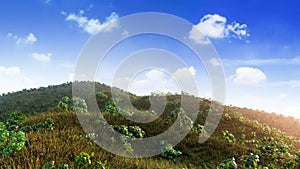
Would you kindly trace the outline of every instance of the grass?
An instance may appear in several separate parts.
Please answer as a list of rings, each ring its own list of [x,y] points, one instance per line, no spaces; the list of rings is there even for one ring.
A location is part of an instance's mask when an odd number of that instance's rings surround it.
[[[209,140],[202,144],[197,142],[198,136],[196,133],[192,132],[179,144],[175,148],[181,151],[182,155],[177,158],[176,161],[170,160],[157,156],[149,158],[139,159],[120,157],[109,152],[94,144],[92,140],[88,138],[82,129],[75,113],[69,112],[53,112],[27,118],[22,124],[22,126],[30,125],[44,121],[47,118],[53,118],[55,126],[54,130],[48,131],[46,130],[38,132],[36,131],[26,134],[27,142],[25,148],[6,157],[0,157],[0,168],[6,169],[15,168],[42,168],[48,162],[55,161],[56,168],[60,164],[69,164],[70,167],[74,168],[74,158],[82,152],[86,152],[90,154],[94,153],[93,159],[103,161],[107,161],[107,168],[216,168],[219,163],[223,160],[232,157],[237,157],[255,151],[255,146],[245,144],[243,139],[258,139],[263,136],[274,136],[278,139],[287,141],[294,145],[293,151],[299,150],[299,146],[296,146],[293,141],[289,141],[287,135],[275,130],[268,134],[263,130],[262,125],[245,119],[241,116],[234,116],[233,112],[229,116],[232,118],[230,120],[223,118],[216,131]],[[234,144],[228,144],[222,136],[222,130],[228,130],[235,135],[238,143]],[[244,132],[239,129],[241,126],[245,127]],[[251,132],[256,132],[255,137],[251,136]],[[245,138],[241,138],[241,134],[246,134]],[[147,128],[140,127],[147,133]],[[151,131],[158,126],[153,125]],[[159,119],[157,123],[161,122]]]
[[[19,126],[31,126],[35,124],[43,122],[48,118],[54,119],[54,130],[49,130],[33,131],[26,134],[26,143],[24,148],[7,156],[0,156],[0,168],[7,169],[27,168],[25,169],[47,168],[45,166],[53,161],[55,169],[61,164],[68,164],[69,168],[91,168],[77,165],[76,160],[80,154],[86,153],[90,156],[92,162],[101,162],[107,168],[120,168],[125,169],[138,168],[173,168],[177,169],[190,168],[217,168],[222,161],[233,157],[237,159],[244,155],[248,155],[252,153],[261,155],[261,166],[271,166],[270,162],[275,155],[277,161],[271,163],[277,168],[284,167],[286,164],[295,158],[294,154],[300,150],[300,137],[296,134],[287,134],[260,122],[246,117],[243,113],[236,113],[237,108],[225,107],[223,116],[219,124],[213,134],[205,143],[198,143],[199,134],[199,130],[195,127],[203,125],[207,116],[210,112],[209,106],[211,102],[204,99],[200,99],[200,107],[194,127],[184,139],[179,144],[174,147],[174,151],[181,155],[175,158],[165,158],[160,155],[147,158],[127,158],[116,155],[107,151],[96,144],[88,137],[81,126],[77,115],[71,111],[61,111],[53,109],[49,112],[33,116],[28,116]],[[145,137],[150,137],[155,136],[163,132],[171,126],[176,119],[177,115],[170,115],[172,111],[180,106],[178,101],[179,95],[172,95],[168,97],[168,103],[163,113],[155,120],[149,123],[136,123],[128,120],[122,116],[111,107],[108,109],[105,108],[107,98],[98,102],[102,110],[103,115],[108,124],[118,126],[122,125],[129,126],[139,126],[145,133]],[[288,145],[290,156],[286,153],[279,154],[276,152],[272,154],[263,153],[258,150],[259,146],[268,146],[267,143],[261,143],[261,138],[273,138],[272,142],[278,142],[274,149],[281,145]],[[146,110],[149,108],[148,97],[134,97],[134,105],[141,110]],[[88,124],[92,124],[99,116],[94,113],[86,113],[79,116]],[[234,138],[235,142],[231,142],[222,135],[227,130],[231,140]],[[100,130],[89,129],[103,137],[107,136]],[[191,105],[187,105],[186,113],[189,115]],[[192,104],[195,100],[187,103]],[[259,115],[260,119],[262,119],[262,115]],[[242,111],[244,109],[237,109]]]

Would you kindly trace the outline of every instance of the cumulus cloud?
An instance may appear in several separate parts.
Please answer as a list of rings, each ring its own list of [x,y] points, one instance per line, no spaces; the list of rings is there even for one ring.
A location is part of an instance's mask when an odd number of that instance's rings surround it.
[[[235,37],[239,39],[249,36],[249,34],[247,30],[247,25],[245,24],[241,24],[237,22],[234,22],[230,24],[227,24],[227,19],[224,17],[217,14],[208,14],[201,18],[199,23],[198,24],[193,26],[189,34],[189,38],[194,41],[198,43],[204,44],[208,44],[209,42],[210,41],[206,38],[222,39],[220,38],[231,37]]]
[[[246,37],[250,35],[247,33],[247,26],[246,24],[242,24],[235,22],[234,22],[228,25],[227,26],[226,30],[228,35],[231,33],[233,34],[231,35],[238,38],[239,39],[243,39],[241,38]]]
[[[43,62],[50,62],[51,60],[52,53],[46,53],[48,54],[40,53],[33,53],[32,56],[35,60]]]
[[[10,67],[6,67],[0,66],[0,94],[23,89],[23,88],[31,86],[34,82],[29,78],[23,75],[20,68],[17,66]]]
[[[34,34],[30,33],[25,37],[23,38],[18,38],[16,42],[17,45],[24,44],[26,45],[27,44],[31,45],[35,43],[37,40],[37,39]]]
[[[37,40],[37,39],[33,33],[29,33],[27,36],[23,37],[19,37],[18,35],[14,35],[14,34],[9,32],[7,35],[7,37],[11,38],[15,40],[16,40],[16,44],[19,45],[30,45],[34,44]]]
[[[98,19],[90,18],[84,16],[84,11],[82,10],[78,13],[80,14],[76,14],[72,13],[68,15],[67,16],[65,20],[68,21],[74,21],[77,23],[78,27],[82,29],[83,31],[88,33],[91,35],[95,34],[101,31],[110,31],[114,28],[118,26],[118,24],[117,22],[119,17],[118,16],[115,12],[112,12],[110,16],[106,17],[105,21],[102,24]],[[66,12],[64,12],[63,15],[66,15]]]
[[[163,93],[172,92],[180,92],[184,89],[186,88],[187,84],[191,85],[188,80],[194,79],[195,73],[196,75],[196,70],[192,66],[190,67],[186,67],[178,69],[174,72],[172,74],[168,74],[165,72],[159,69],[152,69],[146,73],[143,77],[137,80],[132,80],[131,82],[129,91],[135,93],[143,95],[149,94],[152,92],[165,92]],[[128,78],[126,82],[129,82]],[[181,85],[186,85],[184,86],[179,86]],[[197,93],[193,93],[191,94],[195,94]]]
[[[221,64],[219,60],[220,59],[215,58],[211,58],[209,61],[210,64],[214,67],[220,66]]]
[[[235,74],[230,78],[232,79],[234,83],[245,85],[253,85],[258,84],[265,80],[266,80],[266,75],[260,70],[256,68],[248,67],[240,67],[236,69]]]

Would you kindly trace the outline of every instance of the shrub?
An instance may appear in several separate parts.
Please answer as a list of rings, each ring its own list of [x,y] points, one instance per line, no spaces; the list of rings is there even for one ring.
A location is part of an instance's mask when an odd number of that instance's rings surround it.
[[[62,110],[67,111],[69,110],[70,101],[71,101],[69,97],[67,96],[63,96],[65,97],[62,97],[57,106],[58,108]]]
[[[22,113],[15,111],[13,112],[12,112],[6,122],[6,128],[9,130],[14,130],[18,128],[20,124],[25,118],[25,117]]]
[[[24,132],[22,131],[12,131],[4,130],[4,123],[0,124],[0,155],[5,156],[12,154],[14,151],[18,151],[22,149],[24,146],[26,141],[26,137]]]
[[[91,158],[90,160],[91,156],[87,153],[85,152],[81,152],[80,154],[75,157],[75,166],[79,168],[82,167],[86,167],[91,164]]]
[[[222,160],[222,164],[221,162],[217,168],[218,169],[237,169],[238,167],[237,162],[236,164],[235,159],[234,157],[223,161]]]
[[[258,166],[258,162],[260,161],[259,158],[261,158],[257,155],[253,155],[252,153],[248,156],[243,156],[240,158],[243,163],[243,167],[252,168],[252,167],[257,168]]]
[[[69,110],[74,111],[78,113],[86,113],[87,111],[87,104],[85,100],[81,98],[77,97],[73,97],[71,100],[69,108]]]
[[[226,139],[228,143],[233,144],[237,141],[236,140],[235,136],[231,133],[230,134],[228,130],[224,130],[222,131],[223,137],[224,138]]]
[[[65,97],[62,97],[57,106],[58,108],[59,109],[65,111],[74,111],[78,113],[86,113],[88,108],[87,104],[85,100],[79,97],[72,97],[71,99],[67,96],[63,96]]]
[[[124,125],[119,125],[121,126],[115,125],[114,125],[113,129],[114,127],[114,129],[128,137],[133,138],[143,138],[145,134],[145,132],[138,126],[128,126],[128,127]]]
[[[43,169],[54,169],[54,166],[55,162],[53,161],[49,162],[47,162],[43,167]]]
[[[99,160],[95,161],[92,160],[92,158],[94,155],[94,153],[93,152],[90,156],[89,154],[85,152],[81,152],[80,154],[76,156],[74,160],[74,164],[75,168],[89,168],[102,169],[106,169],[107,167],[106,168],[107,161],[103,162]]]
[[[177,159],[175,158],[179,156],[183,153],[181,151],[177,150],[174,149],[173,146],[165,141],[161,141],[160,143],[161,147],[161,156],[169,159],[173,160]]]
[[[34,131],[42,131],[46,129],[49,130],[53,130],[54,128],[54,122],[52,118],[47,118],[44,122],[36,123],[31,126],[25,126],[21,127],[20,131],[21,131],[28,133]]]

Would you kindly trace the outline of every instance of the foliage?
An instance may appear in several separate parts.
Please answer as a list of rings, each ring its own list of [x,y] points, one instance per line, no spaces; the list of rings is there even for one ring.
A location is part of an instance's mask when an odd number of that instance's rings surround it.
[[[17,111],[13,111],[10,115],[6,122],[7,129],[10,130],[14,130],[18,128],[20,124],[25,118],[25,116],[21,113]]]
[[[77,97],[72,97],[71,102],[70,100],[69,110],[74,111],[78,113],[86,113],[87,111],[87,107],[88,109],[86,101],[84,99]]]
[[[223,130],[222,132],[223,138],[225,138],[226,139],[228,143],[233,144],[237,141],[236,140],[235,136],[231,133],[230,134],[228,130]]]
[[[237,169],[238,167],[237,163],[235,162],[235,158],[234,157],[223,161],[221,161],[223,162],[219,164],[218,169]]]
[[[71,99],[67,96],[63,96],[65,97],[62,97],[57,106],[60,110],[67,111],[74,111],[78,113],[86,113],[87,111],[87,104],[85,100],[81,98],[77,97],[72,97]]]
[[[96,92],[96,97],[100,99],[102,102],[106,102],[108,99],[108,97],[104,92],[100,91],[98,92]]]
[[[79,156],[78,154],[75,158],[75,166],[79,168],[80,167],[82,167],[87,166],[91,164],[91,159],[89,158],[91,158],[89,154],[85,152],[81,152]]]
[[[165,141],[161,141],[160,143],[161,147],[161,156],[166,158],[168,159],[175,160],[176,158],[177,157],[181,155],[182,153],[181,151],[177,150],[174,149],[173,146]]]
[[[243,167],[252,168],[258,168],[259,165],[258,164],[260,160],[258,159],[261,158],[257,155],[253,155],[252,153],[248,156],[243,156],[245,155],[241,156],[240,160],[241,159],[243,166]]]
[[[47,162],[43,167],[43,169],[54,169],[54,166],[55,162],[53,161],[49,162]]]
[[[98,161],[92,160],[92,159],[94,155],[94,153],[90,153],[92,154],[90,156],[89,154],[85,152],[81,152],[80,154],[76,156],[74,162],[74,166],[77,168],[90,168],[101,169],[105,169],[107,168],[106,163],[107,165],[107,161],[103,162],[100,160],[96,160]]]
[[[118,112],[119,112],[118,108],[116,107],[113,100],[108,100],[110,101],[107,101],[104,107],[103,112],[108,112],[106,113],[114,114]]]
[[[114,127],[113,128],[126,136],[132,138],[143,138],[145,134],[145,132],[138,126],[127,126],[123,125],[117,126],[119,125],[114,125]]]
[[[69,97],[67,96],[63,96],[65,97],[62,97],[57,106],[58,106],[58,108],[62,110],[67,111],[69,110],[69,106],[71,101]]]
[[[9,131],[4,129],[5,127],[3,123],[0,123],[0,155],[5,156],[12,154],[14,151],[18,151],[22,149],[24,146],[26,141],[26,137],[24,132],[20,131]]]
[[[18,131],[16,130],[20,127],[18,126],[24,118],[24,115],[20,113],[15,111],[16,112],[12,112],[9,119],[7,120],[6,124],[0,122],[0,155],[5,156],[12,154],[14,151],[18,151],[22,149],[25,145],[26,139],[25,133],[22,131]]]
[[[54,125],[54,120],[51,118],[46,118],[44,122],[42,122],[36,123],[30,126],[24,126],[20,128],[20,131],[26,132],[27,133],[35,131],[39,131],[38,132],[45,130],[53,130],[55,128]]]
[[[284,157],[286,157],[290,155],[289,150],[290,152],[290,146],[289,146],[285,143],[284,142],[275,140],[273,137],[262,137],[259,141],[256,147],[257,147],[257,152],[262,155],[262,159],[264,162],[273,163],[277,163],[277,161],[283,161]]]
[[[12,133],[22,131],[26,140],[24,147],[5,156],[0,156],[0,168],[37,168],[41,169],[49,162],[49,167],[66,169],[87,168],[184,168],[201,168],[234,167],[232,158],[238,168],[257,168],[292,169],[299,168],[300,154],[295,152],[300,151],[299,137],[289,137],[276,129],[260,123],[263,116],[257,116],[257,121],[250,120],[240,109],[241,114],[236,114],[231,107],[225,107],[224,118],[219,124],[214,133],[206,142],[199,144],[199,133],[207,132],[211,124],[205,123],[206,117],[212,111],[210,107],[212,101],[205,99],[197,98],[200,105],[198,116],[190,133],[174,148],[171,144],[165,143],[161,145],[163,159],[158,156],[140,159],[134,159],[117,156],[96,145],[91,138],[98,138],[110,136],[100,130],[91,130],[89,136],[83,131],[77,118],[77,114],[69,110],[71,99],[71,89],[69,85],[64,86],[27,90],[17,93],[13,93],[0,97],[0,108],[1,116],[8,120],[10,115],[6,113],[6,108],[22,112],[27,116],[24,121],[15,119],[8,123],[17,126],[8,130],[8,124],[5,120],[0,127],[6,137],[9,131],[9,138],[5,145],[11,140]],[[122,142],[127,151],[134,152],[131,145],[135,139],[152,137],[162,133],[169,128],[176,119],[180,117],[181,126],[190,126],[189,116],[178,116],[180,111],[180,95],[167,95],[167,104],[164,112],[155,120],[147,124],[131,121],[122,116],[121,110],[115,106],[111,97],[110,88],[103,89],[103,85],[96,85],[96,93],[90,93],[87,98],[83,98],[88,105],[90,98],[95,96],[101,110],[107,109],[103,113],[104,118],[99,119],[99,114],[93,114],[93,110],[81,114],[86,121],[97,124],[97,120],[107,126],[116,126],[114,129],[127,136],[112,139],[108,144],[114,144],[113,139],[121,139],[114,141]],[[148,95],[141,97],[130,94],[136,109],[149,111],[150,104]],[[48,109],[54,107],[63,96],[68,96],[70,101],[66,100],[68,106],[67,111],[63,109]],[[86,165],[82,163],[77,168],[75,160],[77,156],[77,162],[84,157],[89,158],[91,162]],[[291,120],[291,124],[297,129],[298,124]],[[118,95],[124,96],[125,91],[118,91]],[[185,111],[189,112],[189,105],[185,105]],[[130,110],[135,115],[139,113],[134,110]],[[170,119],[169,123],[165,123],[164,119]],[[227,140],[235,140],[233,145]],[[230,157],[229,161],[220,161]],[[180,132],[173,131],[174,136]],[[277,121],[285,118],[280,116]],[[123,102],[121,98],[116,101]],[[85,156],[80,154],[86,152]],[[284,125],[289,126],[289,122]],[[293,135],[297,136],[297,132]]]

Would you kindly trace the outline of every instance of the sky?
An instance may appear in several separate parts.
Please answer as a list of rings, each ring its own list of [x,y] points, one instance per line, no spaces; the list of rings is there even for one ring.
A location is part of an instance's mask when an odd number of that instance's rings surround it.
[[[229,0],[196,0],[182,1],[178,0],[168,1],[154,0],[150,1],[142,0],[137,1],[131,0],[122,1],[110,0],[87,0],[83,1],[53,0],[3,0],[0,6],[0,94],[24,89],[63,83],[73,80],[75,68],[81,49],[94,34],[108,32],[118,26],[111,23],[129,15],[144,12],[158,12],[174,15],[184,19],[192,24],[188,37],[196,43],[206,44],[205,39],[194,31],[201,31],[214,47],[221,61],[211,59],[211,64],[215,66],[223,66],[226,85],[226,96],[225,103],[245,107],[273,112],[300,118],[300,106],[299,102],[300,94],[300,14],[298,10],[300,2],[296,1],[289,1],[253,0],[249,1]],[[152,35],[141,35],[129,39],[117,45],[105,58],[102,65],[98,66],[97,79],[101,82],[111,84],[115,73],[126,56],[131,55],[146,48],[161,48],[167,56],[161,58],[159,62],[166,63],[172,54],[178,55],[187,64],[182,67],[176,67],[169,72],[158,69],[146,69],[135,74],[134,79],[117,79],[118,84],[130,83],[128,90],[142,95],[154,90],[170,91],[175,92],[180,89],[176,81],[176,77],[180,78],[185,77],[189,74],[195,77],[199,90],[199,96],[206,97],[211,97],[211,88],[208,75],[205,68],[192,52],[175,40],[167,37]],[[140,57],[151,58],[146,54]]]

